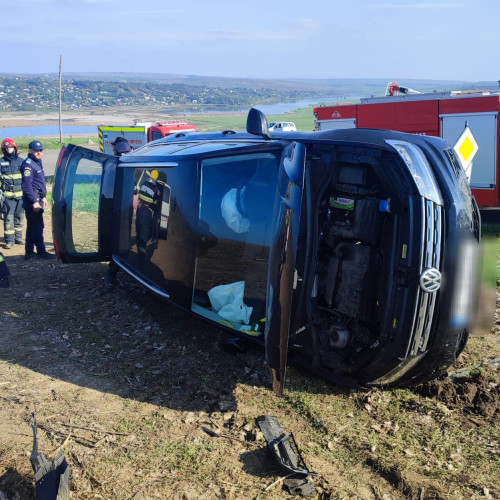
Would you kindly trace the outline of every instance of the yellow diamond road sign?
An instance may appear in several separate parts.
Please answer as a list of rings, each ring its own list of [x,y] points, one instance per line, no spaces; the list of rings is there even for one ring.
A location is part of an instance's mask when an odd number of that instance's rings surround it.
[[[467,177],[470,182],[470,178],[472,167],[472,161],[479,148],[477,143],[469,127],[467,125],[465,129],[457,141],[453,148],[459,158],[466,173]]]

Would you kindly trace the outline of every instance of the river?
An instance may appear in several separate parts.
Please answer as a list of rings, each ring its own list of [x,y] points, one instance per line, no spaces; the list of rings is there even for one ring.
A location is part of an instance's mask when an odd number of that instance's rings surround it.
[[[258,104],[254,106],[267,115],[279,115],[299,109],[311,106],[322,104],[331,103],[338,99],[333,97],[329,99],[305,99],[292,102],[269,104]],[[34,137],[59,136],[59,127],[55,125],[46,126],[42,125],[40,126],[12,127],[0,127],[0,136],[4,138],[7,137],[17,138],[22,137]],[[63,133],[65,137],[84,134],[97,135],[97,126],[81,126],[63,125]],[[209,110],[203,111],[184,113],[178,113],[181,115],[194,115],[212,113],[248,113],[249,108],[236,111],[232,110],[218,111]],[[350,97],[347,99],[357,99],[360,97]]]

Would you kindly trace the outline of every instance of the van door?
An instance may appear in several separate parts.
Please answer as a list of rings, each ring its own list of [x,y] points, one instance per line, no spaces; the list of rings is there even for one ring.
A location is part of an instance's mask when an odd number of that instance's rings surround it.
[[[267,297],[267,315],[265,343],[266,351],[266,360],[273,373],[273,389],[279,397],[283,394],[288,350],[288,343],[292,305],[292,296],[296,277],[295,272],[304,179],[306,150],[303,144],[293,142],[284,149],[279,170],[273,221],[274,221],[270,252]]]
[[[69,144],[61,149],[55,172],[52,195],[52,225],[54,244],[58,258],[66,263],[93,262],[110,260],[112,251],[113,203],[115,172],[118,158]]]

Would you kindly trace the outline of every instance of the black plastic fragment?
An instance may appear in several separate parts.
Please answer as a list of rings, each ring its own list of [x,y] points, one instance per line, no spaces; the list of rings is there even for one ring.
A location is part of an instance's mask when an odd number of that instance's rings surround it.
[[[33,447],[30,459],[35,475],[35,484],[36,500],[69,500],[69,479],[70,469],[62,451],[50,462],[43,454],[38,452],[36,413],[33,413],[33,422],[32,426],[33,434]]]
[[[287,488],[289,493],[293,495],[298,495],[304,497],[313,496],[316,492],[313,481],[308,477],[303,476],[300,478],[288,478],[283,481],[284,486]]]
[[[280,466],[284,468],[288,473],[293,473],[306,476],[311,475],[317,475],[317,473],[309,470],[304,461],[292,433],[286,434],[275,416],[265,415],[257,418],[257,422],[264,436],[273,455],[278,462]]]
[[[235,338],[224,339],[219,341],[219,346],[225,351],[231,354],[243,354],[247,352],[244,346],[241,338]]]

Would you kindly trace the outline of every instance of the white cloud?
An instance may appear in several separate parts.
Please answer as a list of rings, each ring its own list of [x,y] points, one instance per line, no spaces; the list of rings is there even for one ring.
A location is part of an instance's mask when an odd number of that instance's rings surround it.
[[[372,8],[377,9],[401,9],[424,10],[436,10],[451,9],[462,8],[464,5],[460,3],[444,3],[420,2],[422,3],[402,4],[404,3],[381,4],[376,4],[371,6]]]
[[[186,11],[179,9],[157,9],[153,10],[146,10],[128,11],[117,12],[116,15],[124,16],[129,17],[138,16],[140,15],[148,17],[152,16],[165,15],[176,15],[185,13]],[[91,1],[101,1],[99,0],[88,0]],[[111,1],[109,0],[103,0],[106,1]]]
[[[479,33],[478,36],[481,39],[483,39],[490,42],[495,42],[500,40],[500,34],[498,33]]]
[[[126,40],[170,40],[193,41],[227,40],[242,41],[266,41],[295,40],[300,37],[296,33],[286,32],[250,32],[228,31],[221,30],[219,31],[213,31],[194,33],[178,33],[172,32],[150,33],[95,33],[79,34],[77,39],[84,40],[117,40],[121,39]]]
[[[299,20],[298,25],[303,28],[309,30],[314,30],[318,29],[321,25],[320,22],[314,19],[305,19],[307,18]]]

